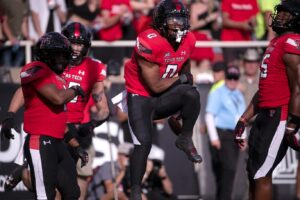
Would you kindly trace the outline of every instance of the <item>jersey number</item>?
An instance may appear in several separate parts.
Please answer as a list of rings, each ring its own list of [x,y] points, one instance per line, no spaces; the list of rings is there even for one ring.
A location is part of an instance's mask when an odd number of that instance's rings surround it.
[[[75,82],[70,82],[69,84],[69,88],[73,86],[77,86],[76,85],[80,86],[80,84]],[[70,103],[74,103],[77,102],[77,96],[75,96],[70,102]]]
[[[267,78],[268,66],[268,64],[264,61],[270,57],[270,54],[265,54],[262,61],[261,68],[260,78]]]
[[[163,78],[169,77],[173,77],[176,71],[177,71],[178,65],[176,64],[170,64],[168,65],[167,65],[166,69],[162,77]]]

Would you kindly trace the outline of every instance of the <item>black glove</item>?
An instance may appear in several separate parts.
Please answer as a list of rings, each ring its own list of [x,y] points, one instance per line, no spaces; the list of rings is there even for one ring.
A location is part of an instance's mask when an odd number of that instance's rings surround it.
[[[193,85],[193,75],[190,73],[184,73],[179,75],[179,79],[181,84],[188,84]]]
[[[83,99],[85,95],[83,90],[80,86],[76,85],[69,88],[70,89],[71,89],[75,91],[75,95],[77,96],[81,96]]]
[[[298,140],[296,136],[297,133],[299,129],[299,126],[298,126],[293,130],[288,130],[288,128],[286,128],[284,138],[284,142],[290,147],[294,150],[296,151],[300,151],[300,145]]]
[[[8,112],[5,117],[1,123],[2,128],[1,129],[1,137],[5,136],[8,139],[14,139],[14,135],[12,134],[11,129],[14,128],[15,122],[14,124],[14,119],[15,113],[11,112]]]
[[[296,137],[296,135],[300,127],[300,117],[293,114],[289,113],[287,121],[287,124],[285,129],[284,142],[290,147],[296,151],[300,151],[300,145],[298,140]]]
[[[74,148],[75,150],[76,155],[77,155],[81,161],[81,167],[85,166],[88,162],[89,158],[88,153],[80,146]]]
[[[243,141],[242,136],[243,133],[246,127],[246,122],[242,117],[237,123],[235,127],[234,134],[235,132],[235,142],[238,144]]]
[[[93,130],[94,128],[99,126],[104,123],[104,122],[108,120],[108,117],[102,120],[96,121],[98,120],[92,120],[86,123],[84,123],[79,126],[79,130],[78,132],[79,136],[83,137],[92,135],[94,134]]]

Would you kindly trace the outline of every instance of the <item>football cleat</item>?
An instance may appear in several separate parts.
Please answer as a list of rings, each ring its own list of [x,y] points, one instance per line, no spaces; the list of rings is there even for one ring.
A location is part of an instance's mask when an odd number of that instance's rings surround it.
[[[185,152],[189,160],[190,160],[195,163],[200,163],[202,162],[202,158],[198,153],[195,147],[191,138],[190,137],[182,136],[184,135],[179,135],[175,142],[176,147],[181,150]]]

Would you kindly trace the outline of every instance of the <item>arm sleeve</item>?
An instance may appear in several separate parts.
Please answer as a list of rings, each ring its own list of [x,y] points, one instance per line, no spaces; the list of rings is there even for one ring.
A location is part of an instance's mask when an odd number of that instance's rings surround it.
[[[208,132],[208,133],[210,140],[210,141],[217,140],[219,139],[216,128],[214,120],[214,118],[213,114],[209,113],[206,113],[205,116],[205,120]]]

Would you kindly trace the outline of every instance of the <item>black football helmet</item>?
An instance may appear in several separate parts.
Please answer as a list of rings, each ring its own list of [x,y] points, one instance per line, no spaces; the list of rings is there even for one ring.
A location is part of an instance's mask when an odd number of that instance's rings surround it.
[[[271,26],[274,32],[275,32],[279,35],[286,32],[291,32],[300,33],[300,1],[298,0],[283,0],[280,4],[276,5],[274,9],[275,12],[272,16],[272,21]],[[284,11],[289,13],[293,16],[292,17],[282,16],[280,17],[278,13],[282,11]]]
[[[67,37],[70,42],[73,43],[79,44],[83,44],[84,46],[81,52],[77,53],[79,52],[72,51],[71,60],[71,64],[76,65],[80,64],[82,61],[83,57],[85,57],[86,56],[91,45],[91,41],[92,37],[91,33],[81,24],[77,22],[73,22],[65,26],[62,31],[62,34]]]
[[[160,32],[160,34],[166,38],[171,42],[175,42],[180,43],[187,32],[190,26],[189,25],[189,12],[180,0],[162,0],[156,7],[153,14],[153,26],[156,30]]]
[[[71,47],[70,43],[66,37],[61,34],[57,32],[50,32],[45,34],[38,40],[38,41],[35,47],[35,59],[42,62],[46,63],[55,73],[59,74],[63,73],[63,72],[68,65],[70,61],[71,53]]]

